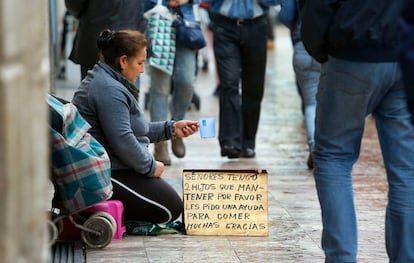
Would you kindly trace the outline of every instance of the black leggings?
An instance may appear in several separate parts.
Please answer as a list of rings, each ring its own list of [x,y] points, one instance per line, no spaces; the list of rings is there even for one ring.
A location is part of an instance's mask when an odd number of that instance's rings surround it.
[[[134,220],[155,223],[165,223],[173,221],[179,217],[183,210],[183,203],[181,198],[175,190],[174,188],[161,178],[149,178],[129,170],[112,170],[111,174],[113,186],[113,195],[110,199],[119,200],[124,204],[124,221]]]

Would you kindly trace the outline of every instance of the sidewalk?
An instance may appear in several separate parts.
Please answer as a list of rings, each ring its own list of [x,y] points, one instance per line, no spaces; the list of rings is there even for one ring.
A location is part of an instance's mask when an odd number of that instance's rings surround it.
[[[268,170],[268,210],[269,236],[263,237],[167,235],[149,237],[145,236],[127,236],[121,241],[113,241],[106,249],[95,250],[87,249],[87,263],[109,262],[160,262],[239,263],[257,262],[264,263],[270,262],[295,263],[299,262],[312,263],[325,261],[320,245],[321,228],[320,211],[311,171],[306,166],[307,151],[305,129],[291,64],[292,48],[287,30],[283,28],[276,28],[276,48],[268,54],[267,74],[265,95],[262,105],[261,120],[257,139],[256,158],[231,160],[221,157],[217,139],[200,139],[198,134],[184,140],[188,151],[183,159],[176,159],[171,151],[172,165],[166,168],[164,177],[182,194],[182,170],[187,169],[247,169]],[[373,121],[368,118],[360,159],[354,168],[354,182],[359,228],[359,263],[387,263],[384,241],[384,211],[387,187],[385,175]],[[218,117],[218,99],[212,95],[215,87],[214,69],[211,64],[208,73],[200,73],[196,90],[201,98],[201,111],[192,109],[188,113],[187,119],[198,119],[202,117]],[[58,81],[57,95],[70,99],[78,82],[79,70],[72,66],[68,70],[70,76],[66,82]],[[148,89],[147,81],[144,77],[141,94]]]

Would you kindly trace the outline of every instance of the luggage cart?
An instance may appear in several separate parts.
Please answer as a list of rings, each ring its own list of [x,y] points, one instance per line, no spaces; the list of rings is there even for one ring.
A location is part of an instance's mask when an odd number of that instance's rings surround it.
[[[49,95],[47,101],[49,106],[50,118],[49,130],[50,134],[51,164],[51,181],[54,187],[54,194],[50,216],[50,244],[55,243],[58,239],[75,240],[81,238],[88,247],[95,248],[104,248],[109,244],[116,234],[123,231],[122,219],[123,209],[122,203],[118,201],[108,200],[112,195],[112,185],[110,177],[110,160],[103,146],[88,133],[90,126],[77,110],[74,105],[62,99]]]
[[[51,218],[51,242],[54,243],[57,241],[71,241],[82,240],[85,245],[89,248],[103,248],[110,244],[112,240],[122,240],[123,237],[126,231],[123,218],[123,205],[121,201],[115,200],[108,200],[96,204],[86,209],[71,215],[62,215],[56,213],[56,209],[52,209]]]

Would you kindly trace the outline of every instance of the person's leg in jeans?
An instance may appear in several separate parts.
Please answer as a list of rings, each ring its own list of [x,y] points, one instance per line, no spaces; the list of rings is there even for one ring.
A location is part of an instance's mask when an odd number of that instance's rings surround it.
[[[389,85],[393,88],[387,91],[386,96],[379,101],[379,104],[374,113],[375,120],[385,165],[389,187],[388,203],[386,213],[386,242],[387,252],[391,263],[414,262],[414,127],[411,123],[411,117],[406,102],[406,97],[397,63],[388,63],[387,67],[392,74],[388,74],[378,73],[385,77],[380,82],[385,83],[397,80]]]
[[[301,95],[304,107],[304,113],[309,151],[308,164],[308,168],[313,168],[313,164],[311,152],[313,148],[314,142],[315,119],[316,105],[316,98],[317,88],[319,83],[320,73],[321,67],[319,63],[308,54],[304,47],[303,42],[300,41],[295,44],[294,48],[293,61],[293,67],[295,72],[295,76],[299,87],[301,91]]]
[[[172,120],[181,120],[185,118],[186,112],[191,104],[193,93],[195,81],[196,62],[195,57],[195,51],[184,47],[177,47],[176,52],[172,80],[174,84],[174,88],[172,93],[171,116]],[[185,146],[181,137],[176,139],[172,140],[172,148],[174,155],[180,158],[185,157]]]
[[[171,77],[166,73],[154,67],[149,67],[150,81],[150,86],[149,90],[150,98],[149,105],[150,117],[152,122],[161,121],[167,120],[168,116],[168,102],[170,91],[170,85]],[[154,157],[157,161],[161,161],[166,165],[171,165],[171,160],[168,153],[168,146],[166,141],[161,142],[155,143],[154,148]]]
[[[180,120],[184,119],[192,98],[195,81],[195,70],[196,64],[195,55],[195,51],[184,47],[177,47],[173,73],[172,80],[174,83],[174,89],[172,95],[171,115],[172,119],[176,120]]]
[[[315,145],[313,153],[314,161],[314,174],[322,215],[323,230],[322,235],[322,247],[326,256],[326,263],[343,262],[356,262],[357,256],[357,227],[351,171],[353,165],[357,160],[359,156],[361,140],[363,135],[367,107],[372,87],[359,79],[367,79],[374,73],[368,68],[359,67],[359,63],[351,63],[330,57],[328,62],[322,65],[320,83],[318,88],[315,133]]]

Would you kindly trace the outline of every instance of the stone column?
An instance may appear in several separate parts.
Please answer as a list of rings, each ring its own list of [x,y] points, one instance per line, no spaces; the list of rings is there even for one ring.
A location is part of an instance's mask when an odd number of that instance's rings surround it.
[[[39,263],[48,262],[50,257],[47,242],[46,212],[48,207],[48,132],[47,128],[48,116],[47,105],[45,100],[50,84],[49,41],[49,18],[48,1],[34,0],[0,0],[0,7],[0,178],[0,262],[22,262]]]

